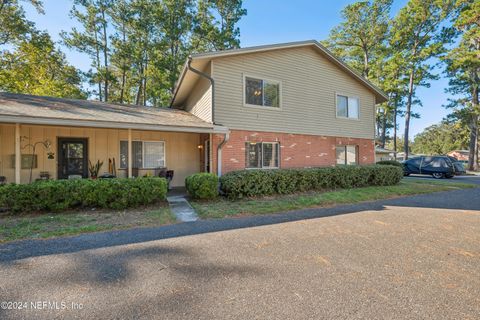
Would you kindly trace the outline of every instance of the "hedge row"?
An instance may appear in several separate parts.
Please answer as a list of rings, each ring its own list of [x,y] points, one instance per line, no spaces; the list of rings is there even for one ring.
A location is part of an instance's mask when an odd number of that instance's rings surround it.
[[[58,211],[82,207],[89,207],[119,209],[149,204],[166,198],[167,188],[167,181],[163,178],[138,178],[136,179],[105,179],[91,180],[87,179],[71,180],[58,180],[40,181],[30,184],[9,184],[0,187],[0,208],[13,212]]]
[[[219,181],[218,177],[214,174],[208,173],[197,173],[187,177],[185,180],[185,186],[189,195],[193,198],[198,199],[212,199],[218,196],[218,187]]]
[[[236,171],[225,174],[220,178],[221,190],[228,198],[232,199],[277,194],[288,194],[305,191],[344,188],[353,188],[371,186],[380,186],[393,185],[399,183],[403,176],[403,171],[400,167],[388,165],[372,165],[370,166],[343,166],[323,168],[299,169],[252,170],[248,170]]]

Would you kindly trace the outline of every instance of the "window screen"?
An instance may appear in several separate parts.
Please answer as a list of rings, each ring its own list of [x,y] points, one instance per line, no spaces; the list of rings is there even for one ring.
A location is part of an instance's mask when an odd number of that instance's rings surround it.
[[[164,142],[144,142],[144,159],[143,168],[157,168],[165,166],[164,151]]]
[[[347,109],[348,99],[347,97],[338,95],[337,98],[337,116],[342,117],[346,117],[348,116]]]
[[[342,117],[358,119],[359,117],[359,102],[358,98],[344,96],[342,95],[337,95],[337,101],[336,99],[337,107],[336,105],[337,113],[337,117]]]
[[[247,77],[245,81],[246,83],[246,102],[247,104],[258,105],[263,105],[263,84],[262,80],[250,78]]]
[[[246,150],[246,168],[279,168],[279,143],[251,143],[247,142],[245,150]]]
[[[132,141],[132,161],[133,159],[132,167],[135,168],[141,168],[142,166],[142,151],[143,147],[141,141]],[[123,168],[127,168],[128,166],[128,141],[121,141],[120,144],[120,167]]]
[[[245,77],[245,103],[252,105],[272,107],[279,107],[280,105],[279,98],[280,100],[280,86],[278,82],[276,82],[248,77]]]
[[[352,145],[348,145],[346,146],[337,146],[336,149],[336,161],[337,165],[356,165],[357,163],[357,146]]]
[[[261,168],[261,143],[246,143],[246,167],[249,168]]]

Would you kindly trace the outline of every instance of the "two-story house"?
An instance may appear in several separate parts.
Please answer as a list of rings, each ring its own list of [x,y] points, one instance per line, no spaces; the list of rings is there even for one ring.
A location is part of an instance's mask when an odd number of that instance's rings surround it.
[[[201,171],[215,172],[220,175],[233,170],[245,169],[314,167],[341,164],[369,164],[375,161],[374,131],[375,125],[375,104],[387,101],[385,94],[334,56],[315,40],[238,49],[192,55],[186,63],[179,77],[170,108],[151,108],[66,99],[0,93],[0,175],[10,182],[24,183],[37,178],[47,171],[51,178],[88,177],[88,160],[105,162],[101,172],[109,171],[117,176],[130,177],[137,175],[153,174],[162,166],[174,171],[173,186],[182,186],[187,175]]]

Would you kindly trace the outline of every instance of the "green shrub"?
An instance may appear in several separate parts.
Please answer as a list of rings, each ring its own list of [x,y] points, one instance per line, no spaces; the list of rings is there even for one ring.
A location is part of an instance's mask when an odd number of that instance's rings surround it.
[[[196,199],[212,199],[218,196],[218,188],[219,182],[218,178],[215,174],[207,173],[197,173],[187,177],[185,180],[185,184],[187,191],[189,195]]]
[[[398,161],[394,160],[382,160],[375,163],[378,165],[391,165],[401,167],[403,168],[403,164]]]
[[[91,207],[121,209],[149,204],[161,200],[165,200],[167,191],[167,181],[163,178],[139,178],[135,179],[103,179],[91,180],[87,179],[69,180],[58,180],[40,181],[29,184],[9,184],[0,187],[0,208],[13,212],[58,211],[82,207]]]
[[[403,171],[399,166],[385,165],[371,165],[367,166],[343,166],[319,168],[299,169],[250,170],[244,170],[231,172],[226,174],[220,178],[221,191],[229,198],[234,199],[275,194],[291,194],[297,192],[316,190],[335,189],[340,188],[344,189],[371,186],[380,186],[397,184],[403,178]]]

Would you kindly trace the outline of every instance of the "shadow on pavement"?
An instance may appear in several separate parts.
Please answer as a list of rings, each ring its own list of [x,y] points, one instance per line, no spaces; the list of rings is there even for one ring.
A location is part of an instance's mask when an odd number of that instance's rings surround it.
[[[264,215],[236,218],[229,218],[218,220],[203,220],[150,228],[142,228],[96,233],[84,234],[79,236],[41,240],[23,240],[0,245],[0,263],[7,264],[17,260],[31,257],[76,252],[84,250],[116,246],[205,233],[252,227],[261,226],[308,219],[327,217],[338,215],[355,213],[365,211],[377,211],[384,210],[386,206],[393,206],[469,210],[480,210],[480,188],[473,188],[400,198],[325,208],[315,208],[292,211],[280,214]]]

